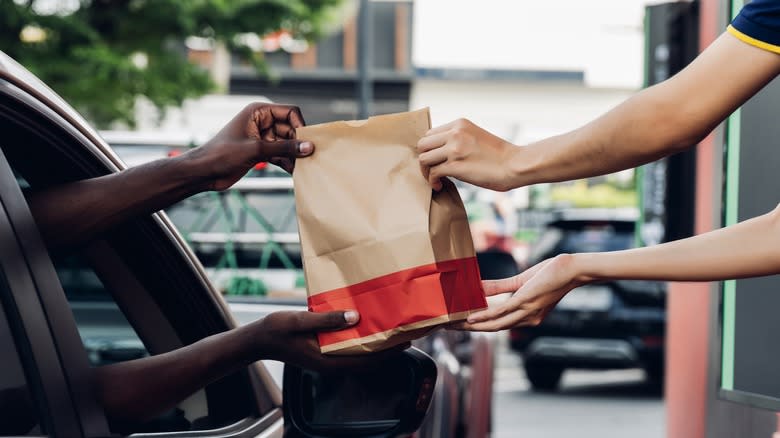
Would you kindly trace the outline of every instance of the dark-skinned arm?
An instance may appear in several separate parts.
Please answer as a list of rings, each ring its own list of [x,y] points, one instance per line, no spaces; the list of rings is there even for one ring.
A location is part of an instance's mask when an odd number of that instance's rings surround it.
[[[316,313],[305,311],[284,311],[271,314],[262,319],[241,327],[205,338],[192,344],[167,353],[141,359],[93,368],[93,390],[101,402],[109,419],[123,421],[145,421],[167,411],[189,396],[210,383],[257,360],[268,359],[281,361],[310,369],[323,370],[334,370],[364,366],[369,362],[386,359],[389,354],[396,354],[395,350],[362,357],[336,356],[324,356],[320,352],[315,333],[346,328],[358,322],[359,314],[351,311],[344,312]]]
[[[27,193],[27,200],[45,242],[50,249],[55,250],[85,243],[114,226],[138,216],[153,213],[201,191],[227,189],[242,177],[258,162],[269,161],[291,171],[296,157],[308,156],[313,150],[311,143],[295,140],[295,129],[305,124],[298,108],[284,105],[252,104],[243,110],[206,144],[174,158],[162,159],[112,174]]]

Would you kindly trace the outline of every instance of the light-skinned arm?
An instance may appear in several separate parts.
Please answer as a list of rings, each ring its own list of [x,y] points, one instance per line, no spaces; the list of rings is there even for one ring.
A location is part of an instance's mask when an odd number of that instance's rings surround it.
[[[642,91],[590,123],[576,130],[522,147],[517,147],[495,136],[466,120],[460,120],[431,129],[419,142],[420,163],[432,186],[439,189],[441,177],[453,177],[482,187],[502,191],[540,182],[555,182],[599,175],[634,167],[683,150],[697,143],[730,114],[780,73],[780,55],[748,45],[725,32],[685,69],[666,81]]]
[[[566,254],[545,261],[517,276],[508,279],[483,282],[486,293],[492,295],[514,292],[513,296],[506,301],[484,311],[471,315],[462,328],[481,331],[495,331],[513,327],[539,324],[549,311],[571,290],[588,283],[608,280],[627,279],[682,281],[711,281],[770,275],[780,273],[780,207],[768,213],[732,226],[689,238],[654,246],[614,252]]]

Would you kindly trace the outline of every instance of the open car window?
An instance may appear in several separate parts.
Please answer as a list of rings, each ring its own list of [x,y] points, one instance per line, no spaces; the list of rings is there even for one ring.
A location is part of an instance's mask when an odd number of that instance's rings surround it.
[[[86,355],[92,367],[165,352],[230,328],[225,312],[208,289],[197,269],[188,258],[161,218],[147,215],[110,231],[100,239],[70,254],[55,256],[57,274],[79,330],[83,348],[68,353]],[[55,115],[46,113],[45,108],[31,108],[0,91],[0,130],[5,134],[0,147],[18,176],[17,181],[22,188],[37,189],[104,174],[109,171],[105,159],[94,155],[95,148],[86,147],[87,140]],[[149,423],[116,425],[115,431],[122,433],[140,432],[145,433],[208,430],[227,427],[260,417],[276,408],[265,386],[245,368],[213,383],[158,421]],[[45,251],[36,259],[43,263],[51,263]],[[29,216],[29,210],[24,206],[23,213]]]

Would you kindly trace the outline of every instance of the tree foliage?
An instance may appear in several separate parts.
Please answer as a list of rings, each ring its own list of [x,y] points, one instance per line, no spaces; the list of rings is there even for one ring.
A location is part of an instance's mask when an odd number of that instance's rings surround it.
[[[207,72],[187,60],[184,42],[187,37],[194,36],[225,43],[233,51],[241,54],[259,67],[263,65],[262,56],[241,45],[235,36],[246,33],[264,34],[283,28],[298,36],[312,38],[318,34],[340,4],[341,0],[0,0],[0,49],[33,72],[95,123],[103,127],[117,120],[133,126],[135,101],[140,96],[145,96],[161,110],[170,105],[180,105],[184,99],[199,96],[211,90],[214,86]]]

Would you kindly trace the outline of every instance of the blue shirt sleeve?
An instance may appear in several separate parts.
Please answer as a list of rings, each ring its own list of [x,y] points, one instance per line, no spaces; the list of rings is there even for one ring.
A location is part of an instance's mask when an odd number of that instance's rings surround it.
[[[743,41],[754,46],[780,54],[780,0],[754,0],[743,7],[743,8],[728,28],[728,32]]]

